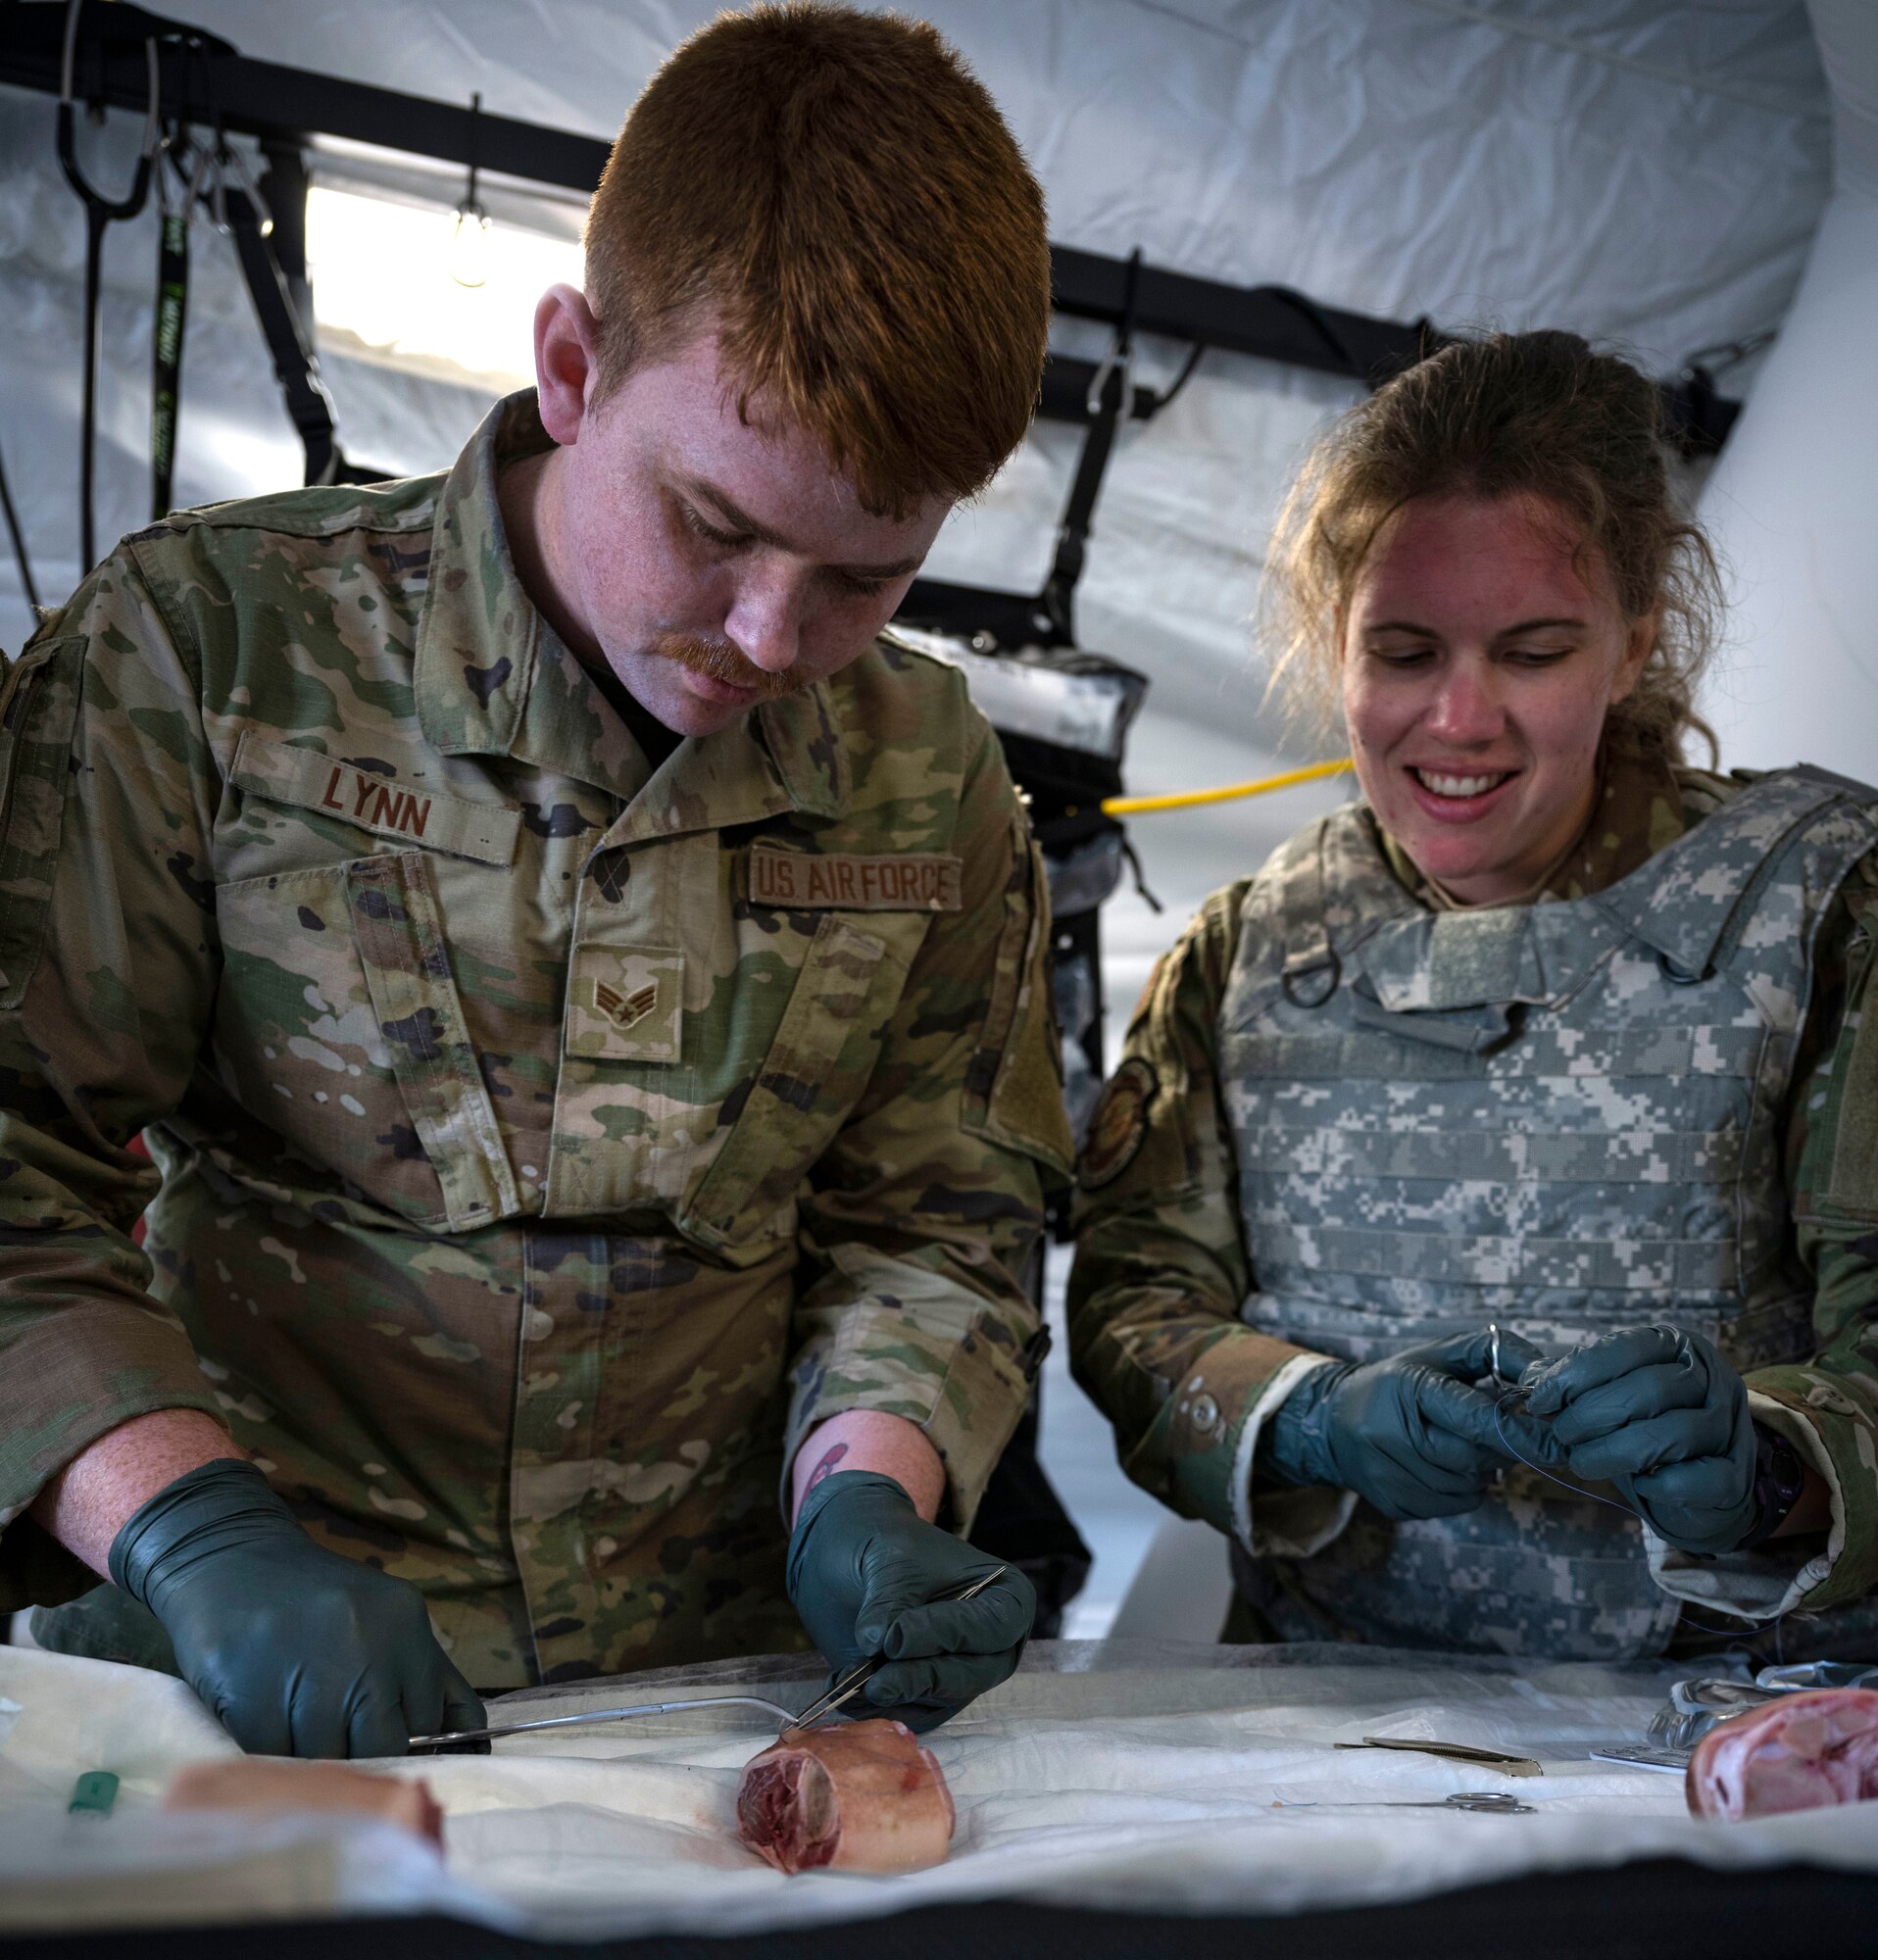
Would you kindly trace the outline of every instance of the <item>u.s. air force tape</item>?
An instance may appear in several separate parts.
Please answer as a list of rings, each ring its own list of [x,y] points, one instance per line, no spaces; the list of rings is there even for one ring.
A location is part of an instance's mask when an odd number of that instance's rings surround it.
[[[749,861],[749,897],[754,905],[784,909],[905,910],[948,912],[962,909],[962,858],[946,854],[856,854],[811,853],[759,845],[752,847]]]

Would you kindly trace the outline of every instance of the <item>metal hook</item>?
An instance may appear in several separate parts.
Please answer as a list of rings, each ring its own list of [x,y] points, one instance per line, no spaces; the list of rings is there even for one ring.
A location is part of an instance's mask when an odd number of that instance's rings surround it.
[[[272,235],[274,223],[270,206],[263,195],[242,152],[223,140],[220,160],[223,165],[232,164],[242,189],[254,211],[259,234],[264,239]]]
[[[144,42],[148,86],[143,141],[128,190],[119,199],[106,198],[85,176],[76,157],[74,90],[78,30],[84,0],[69,0],[61,63],[61,94],[56,113],[56,151],[64,176],[84,207],[86,234],[83,299],[84,315],[79,493],[79,541],[81,567],[88,570],[95,562],[94,496],[103,244],[110,223],[134,219],[148,200],[151,176],[161,142],[161,66],[155,37],[146,35]]]
[[[1085,400],[1085,408],[1092,421],[1104,415],[1104,397],[1110,377],[1119,365],[1121,376],[1120,398],[1116,414],[1117,421],[1125,421],[1132,416],[1135,400],[1133,376],[1133,349],[1118,339],[1105,353],[1092,378]]]
[[[145,37],[147,95],[144,134],[138,160],[128,191],[119,201],[107,199],[86,179],[76,160],[74,113],[75,102],[74,93],[78,25],[85,0],[69,0],[62,54],[60,98],[57,109],[56,141],[58,157],[68,181],[90,210],[100,214],[103,221],[126,220],[140,213],[148,194],[151,171],[161,144],[161,66],[156,37]]]

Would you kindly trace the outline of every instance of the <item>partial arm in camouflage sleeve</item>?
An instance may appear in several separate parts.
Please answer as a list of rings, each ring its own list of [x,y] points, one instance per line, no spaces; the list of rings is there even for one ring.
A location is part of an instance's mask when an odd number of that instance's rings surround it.
[[[1653,1545],[1652,1562],[1659,1584],[1677,1596],[1761,1620],[1795,1609],[1813,1610],[1860,1597],[1878,1588],[1878,859],[1876,855],[1856,864],[1820,927],[1815,988],[1790,1100],[1786,1159],[1800,1259],[1814,1282],[1815,1353],[1809,1362],[1754,1370],[1746,1377],[1753,1419],[1787,1436],[1806,1468],[1808,1485],[1823,1482],[1831,1505],[1828,1537],[1783,1534],[1753,1550],[1699,1564]],[[1803,1526],[1816,1506],[1804,1496],[1792,1523]]]
[[[1814,1325],[1818,1348],[1811,1364],[1759,1370],[1747,1377],[1755,1419],[1786,1433],[1806,1466],[1828,1486],[1832,1521],[1823,1574],[1801,1573],[1805,1590],[1792,1602],[1810,1610],[1864,1595],[1878,1587],[1878,854],[1854,866],[1821,931],[1817,1057],[1804,1056],[1792,1100],[1788,1158],[1800,1257],[1815,1283]]]
[[[1115,1427],[1119,1460],[1131,1479],[1185,1516],[1205,1519],[1254,1550],[1309,1555],[1340,1532],[1355,1504],[1349,1494],[1315,1489],[1260,1489],[1254,1503],[1253,1463],[1260,1427],[1300,1383],[1328,1359],[1244,1325],[1239,1314],[1255,1283],[1238,1220],[1236,1165],[1216,1078],[1216,1027],[1238,931],[1243,885],[1215,894],[1158,968],[1130,1028],[1123,1056],[1097,1109],[1084,1156],[1075,1261],[1067,1293],[1071,1359],[1076,1378]]]
[[[797,1356],[785,1462],[819,1422],[848,1410],[875,1410],[915,1424],[939,1455],[947,1479],[942,1520],[964,1532],[1024,1406],[1039,1348],[1040,1320],[1026,1286],[1042,1232],[1042,1169],[1067,1175],[1070,1152],[1048,989],[1048,899],[1041,866],[993,734],[975,715],[976,745],[965,770],[953,850],[964,859],[962,908],[933,918],[890,1024],[866,1093],[816,1166],[802,1209],[801,1244],[811,1274],[796,1306]]]
[[[218,959],[207,844],[216,777],[200,722],[196,680],[127,547],[108,561],[25,650],[0,692],[0,1611],[72,1597],[97,1582],[26,1510],[67,1464],[119,1426],[158,1408],[217,1409],[180,1326],[145,1292],[150,1268],[128,1234],[155,1188],[156,1173],[126,1146],[179,1101],[210,1023]]]

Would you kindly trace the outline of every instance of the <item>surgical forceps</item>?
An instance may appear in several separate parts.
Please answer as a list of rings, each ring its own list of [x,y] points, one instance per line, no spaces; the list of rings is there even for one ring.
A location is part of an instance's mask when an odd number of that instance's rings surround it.
[[[1354,1799],[1329,1802],[1279,1800],[1278,1807],[1403,1807],[1435,1808],[1506,1815],[1535,1813],[1535,1807],[1508,1793],[1489,1791],[1452,1793],[1440,1798],[1418,1799]]]
[[[791,1717],[783,1724],[784,1730],[806,1728],[827,1716],[858,1692],[888,1661],[887,1655],[873,1655],[863,1660],[830,1687],[798,1716]],[[1001,1565],[958,1590],[936,1595],[926,1604],[961,1603],[976,1596],[1005,1575],[1009,1567]]]
[[[681,1713],[696,1709],[750,1705],[780,1719],[784,1728],[795,1724],[796,1718],[778,1703],[752,1695],[722,1695],[624,1706],[437,1735],[410,1738],[411,1753],[435,1753],[462,1749],[462,1745],[486,1745],[495,1740],[534,1732],[592,1725],[642,1716]]]
[[[798,1714],[762,1696],[732,1694],[630,1705],[410,1739],[411,1753],[433,1753],[463,1749],[522,1734],[585,1726],[645,1716],[684,1713],[696,1709],[742,1706],[759,1708],[778,1720],[778,1733],[806,1728],[824,1718],[860,1690],[886,1661],[886,1656],[869,1656]],[[1009,1569],[1002,1565],[959,1591],[941,1594],[928,1603],[961,1601],[976,1596]]]
[[[1488,1791],[1451,1793],[1441,1799],[1398,1799],[1382,1800],[1390,1807],[1409,1807],[1442,1808],[1500,1814],[1533,1814],[1536,1808],[1509,1793]]]

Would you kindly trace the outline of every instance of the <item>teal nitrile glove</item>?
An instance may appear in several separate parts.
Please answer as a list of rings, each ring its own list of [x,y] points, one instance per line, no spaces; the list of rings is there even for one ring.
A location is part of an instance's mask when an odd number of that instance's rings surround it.
[[[422,1597],[410,1584],[316,1545],[253,1464],[220,1459],[183,1474],[151,1498],[121,1529],[110,1551],[110,1577],[155,1615],[173,1642],[179,1669],[205,1704],[243,1748],[252,1753],[326,1757],[405,1754],[412,1736],[484,1726],[483,1704],[437,1644]]]
[[[1273,1414],[1260,1438],[1259,1465],[1293,1485],[1328,1487],[1353,1491],[1390,1520],[1433,1519],[1477,1509],[1493,1477],[1515,1458],[1496,1427],[1497,1400],[1506,1392],[1491,1376],[1491,1338],[1485,1331],[1417,1346],[1382,1361],[1326,1365],[1305,1378]],[[1501,1335],[1502,1361],[1521,1370],[1540,1357],[1538,1350],[1513,1334]]]
[[[841,1710],[846,1715],[892,1716],[918,1733],[933,1728],[1013,1673],[1035,1617],[1035,1592],[1023,1575],[1011,1567],[973,1599],[931,1603],[937,1594],[960,1590],[996,1569],[1001,1562],[921,1518],[901,1485],[880,1473],[853,1471],[830,1475],[809,1492],[800,1508],[788,1551],[786,1586],[805,1627],[838,1677],[865,1658],[884,1654],[888,1661]]]
[[[1549,1430],[1550,1457],[1586,1481],[1609,1481],[1657,1536],[1683,1551],[1712,1555],[1730,1551],[1749,1534],[1755,1517],[1756,1447],[1746,1384],[1704,1336],[1667,1326],[1655,1325],[1612,1332],[1522,1376],[1526,1412]]]

